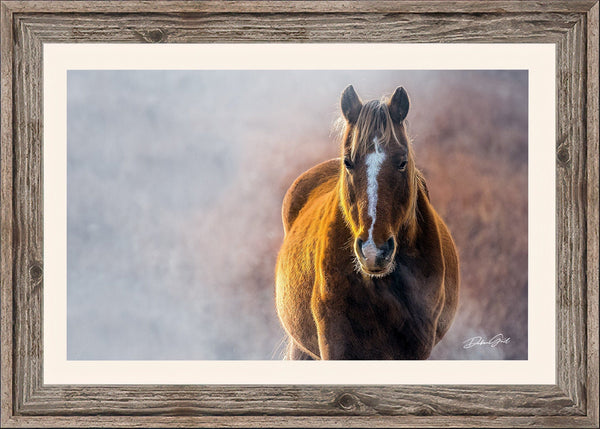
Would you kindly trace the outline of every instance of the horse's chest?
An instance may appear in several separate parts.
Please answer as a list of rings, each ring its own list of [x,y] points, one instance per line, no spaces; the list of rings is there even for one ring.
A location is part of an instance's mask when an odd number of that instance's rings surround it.
[[[389,344],[391,338],[399,334],[404,324],[402,315],[404,312],[400,305],[392,299],[383,299],[379,297],[376,298],[371,296],[361,300],[361,302],[350,296],[344,313],[349,325],[348,327],[350,331],[348,337],[355,341],[357,346],[362,345],[361,347],[368,346],[381,348],[381,344]]]
[[[426,313],[414,295],[415,279],[407,273],[384,279],[374,279],[350,290],[345,301],[345,306],[342,317],[346,320],[346,358],[353,359],[421,359],[427,357],[429,350],[428,331],[432,331],[433,325],[430,315]]]

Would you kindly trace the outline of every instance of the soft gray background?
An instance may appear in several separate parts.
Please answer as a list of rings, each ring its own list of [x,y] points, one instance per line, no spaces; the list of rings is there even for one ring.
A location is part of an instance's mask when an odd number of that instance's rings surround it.
[[[333,128],[342,89],[351,82],[364,100],[388,95],[401,84],[411,95],[410,133],[414,140],[418,166],[425,171],[433,203],[450,227],[459,248],[462,280],[461,301],[455,324],[431,356],[438,359],[527,359],[527,72],[520,71],[68,71],[68,307],[68,359],[281,359],[283,333],[275,314],[273,273],[276,255],[283,234],[280,217],[281,202],[286,189],[302,171],[339,153]],[[489,338],[499,332],[512,339],[507,345],[462,349],[462,341],[477,334]]]

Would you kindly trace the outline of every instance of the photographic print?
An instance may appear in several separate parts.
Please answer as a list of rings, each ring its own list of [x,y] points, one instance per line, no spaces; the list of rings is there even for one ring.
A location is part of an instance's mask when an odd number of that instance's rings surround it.
[[[528,360],[528,70],[69,70],[67,74],[67,360],[224,360],[343,359]]]

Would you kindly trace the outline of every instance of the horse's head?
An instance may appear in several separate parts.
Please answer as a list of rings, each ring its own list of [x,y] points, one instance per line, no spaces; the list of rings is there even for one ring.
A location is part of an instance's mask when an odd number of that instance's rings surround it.
[[[410,143],[406,131],[404,121],[409,109],[409,97],[402,87],[397,88],[389,101],[370,101],[363,104],[351,85],[344,90],[341,99],[341,109],[346,122],[342,144],[340,188],[341,205],[347,222],[353,233],[353,248],[359,269],[368,275],[382,277],[393,271],[400,229],[414,220],[416,201],[416,172]]]

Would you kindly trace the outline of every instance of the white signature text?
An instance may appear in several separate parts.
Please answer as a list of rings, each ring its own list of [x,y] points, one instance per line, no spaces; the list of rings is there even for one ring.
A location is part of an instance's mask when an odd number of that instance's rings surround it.
[[[480,346],[487,345],[493,347],[495,347],[500,344],[508,344],[510,341],[510,337],[506,337],[502,334],[498,334],[493,337],[487,341],[484,337],[478,336],[473,337],[464,341],[463,344],[463,348],[467,349],[471,348],[475,346]]]

